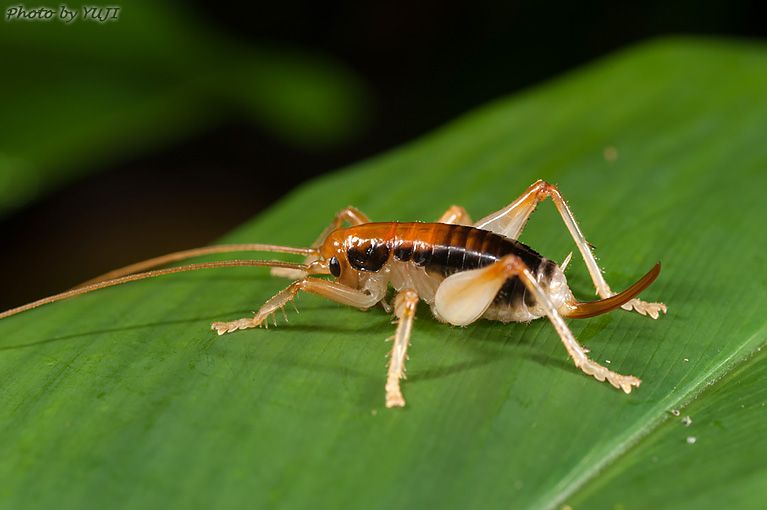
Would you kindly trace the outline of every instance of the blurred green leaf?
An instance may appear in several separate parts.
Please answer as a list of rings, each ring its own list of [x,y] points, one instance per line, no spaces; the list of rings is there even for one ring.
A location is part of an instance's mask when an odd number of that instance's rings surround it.
[[[218,337],[207,329],[209,322],[244,317],[287,284],[260,270],[226,270],[178,275],[101,291],[10,318],[0,323],[1,428],[0,501],[5,507],[128,507],[232,508],[245,506],[291,508],[647,508],[653,506],[750,508],[764,500],[765,398],[763,347],[767,338],[767,288],[763,193],[767,186],[767,149],[763,142],[767,105],[767,47],[726,41],[671,39],[638,46],[528,92],[491,104],[412,144],[306,185],[226,240],[308,245],[337,210],[354,203],[376,220],[432,220],[453,203],[461,203],[477,218],[505,205],[539,177],[559,185],[616,289],[624,289],[660,259],[664,270],[644,297],[668,303],[670,313],[656,321],[621,311],[570,323],[573,331],[599,361],[620,372],[640,376],[644,384],[629,396],[578,372],[548,321],[507,325],[482,321],[462,329],[438,324],[423,307],[414,330],[404,391],[409,406],[392,410],[383,408],[386,338],[394,331],[388,315],[377,309],[362,313],[310,295],[300,297],[287,325]],[[573,246],[552,205],[543,203],[521,238],[549,257],[561,261]],[[568,270],[571,289],[584,300],[594,294],[585,269],[576,259]],[[687,427],[669,413],[676,408],[694,421]]]
[[[247,118],[291,144],[315,149],[349,141],[366,122],[367,102],[365,87],[353,73],[331,57],[304,50],[266,45],[248,46],[214,30],[177,5],[138,0],[120,8],[117,20],[102,23],[78,18],[68,24],[55,18],[47,20],[1,20],[0,51],[4,56],[0,94],[4,99],[0,120],[0,215],[31,200],[37,195],[98,166],[159,147],[232,118]]]

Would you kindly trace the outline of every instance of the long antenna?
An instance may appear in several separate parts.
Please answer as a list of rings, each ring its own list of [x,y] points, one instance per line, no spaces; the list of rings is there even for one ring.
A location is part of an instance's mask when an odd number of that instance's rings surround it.
[[[318,250],[313,248],[301,248],[275,245],[250,243],[249,244],[216,245],[179,251],[142,261],[117,269],[91,279],[76,286],[73,290],[87,286],[95,283],[118,278],[123,276],[141,272],[157,267],[199,256],[219,253],[241,251],[262,251],[303,255],[318,255]]]
[[[0,314],[1,319],[50,303],[96,290],[132,281],[174,273],[196,270],[226,267],[247,266],[261,266],[286,268],[307,271],[309,266],[302,264],[277,261],[243,260],[233,260],[194,264],[184,266],[167,268],[123,276],[85,285],[11,309]],[[150,261],[146,261],[135,265],[144,264]]]

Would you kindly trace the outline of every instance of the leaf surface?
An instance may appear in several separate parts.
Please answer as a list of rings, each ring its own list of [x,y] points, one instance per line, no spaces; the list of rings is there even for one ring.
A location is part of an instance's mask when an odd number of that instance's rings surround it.
[[[767,47],[719,40],[665,39],[634,47],[530,91],[494,102],[413,143],[305,185],[269,211],[230,235],[226,241],[309,245],[337,210],[353,203],[375,220],[434,220],[452,204],[462,204],[477,219],[509,203],[538,178],[556,184],[567,199],[615,291],[625,289],[661,259],[663,272],[642,297],[668,303],[669,313],[657,321],[621,310],[569,324],[595,360],[644,380],[629,396],[576,370],[550,323],[504,324],[482,321],[460,329],[439,324],[423,306],[414,327],[403,409],[384,409],[385,339],[393,333],[390,316],[378,308],[363,313],[311,295],[300,296],[287,324],[217,337],[207,324],[246,316],[287,284],[261,269],[231,269],[170,276],[101,291],[0,321],[0,480],[0,504],[6,507],[208,507],[461,508],[648,508],[667,505],[684,508],[749,508],[764,500],[765,411],[764,346],[767,339],[766,207],[767,151],[764,141],[767,113]],[[549,258],[561,261],[574,247],[550,202],[541,204],[521,238]],[[567,272],[571,288],[584,301],[594,294],[586,271],[576,254]]]

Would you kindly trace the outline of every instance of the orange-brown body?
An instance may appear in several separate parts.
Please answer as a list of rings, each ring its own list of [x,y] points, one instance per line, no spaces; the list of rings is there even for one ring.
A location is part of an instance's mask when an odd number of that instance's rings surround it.
[[[482,268],[495,263],[505,256],[514,255],[521,259],[544,289],[553,290],[549,295],[558,309],[567,303],[571,308],[570,296],[565,277],[554,262],[541,256],[531,248],[518,241],[484,230],[468,226],[439,223],[399,222],[366,223],[336,230],[327,237],[321,248],[323,260],[330,261],[335,257],[337,263],[329,262],[332,273],[340,283],[383,298],[389,283],[398,292],[406,288],[413,288],[422,300],[433,306],[438,287],[448,277],[456,273]],[[500,289],[490,305],[483,313],[484,318],[505,321],[528,321],[545,315],[517,276],[510,276]],[[447,322],[454,322],[432,306],[435,316]]]
[[[660,271],[659,263],[639,281],[621,294],[612,292],[569,208],[556,187],[538,180],[512,203],[474,223],[462,207],[453,206],[435,223],[373,223],[357,209],[350,207],[340,211],[310,249],[260,244],[214,246],[178,252],[139,263],[114,271],[72,290],[27,304],[0,314],[0,319],[52,302],[102,288],[148,277],[196,269],[249,265],[271,267],[274,275],[296,278],[294,282],[263,305],[254,316],[233,321],[212,323],[211,327],[220,334],[267,324],[267,319],[293,299],[299,291],[311,292],[343,304],[365,309],[380,304],[398,318],[386,385],[386,406],[392,407],[405,405],[400,386],[418,300],[427,302],[438,319],[454,325],[467,325],[481,318],[504,321],[527,321],[547,315],[574,362],[582,371],[629,393],[641,380],[614,372],[588,358],[587,351],[576,340],[563,319],[591,317],[619,307],[656,318],[667,310],[664,304],[641,301],[635,297],[654,281]],[[553,200],[582,257],[600,297],[599,301],[584,303],[573,299],[563,272],[569,258],[560,267],[517,240],[529,217],[540,201],[548,198]],[[265,251],[306,255],[304,264],[276,261],[241,260],[206,263],[142,272],[148,269],[196,256],[226,251]],[[386,301],[390,284],[396,292],[393,301]],[[332,275],[333,280],[317,278],[310,275]],[[345,222],[352,226],[341,228]]]

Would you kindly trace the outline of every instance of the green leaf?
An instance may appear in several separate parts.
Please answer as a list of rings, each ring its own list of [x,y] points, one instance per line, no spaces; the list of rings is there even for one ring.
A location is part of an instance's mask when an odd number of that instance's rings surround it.
[[[4,507],[151,507],[516,508],[751,508],[764,501],[765,410],[764,355],[767,298],[765,204],[767,149],[763,141],[767,116],[767,48],[761,45],[713,40],[666,39],[635,47],[525,93],[489,105],[407,146],[308,184],[226,240],[309,245],[337,210],[354,203],[375,220],[433,220],[453,203],[464,205],[476,219],[509,203],[539,177],[556,184],[567,199],[615,290],[626,288],[660,259],[663,273],[643,297],[668,303],[669,313],[656,321],[623,310],[569,324],[594,359],[644,382],[629,396],[576,370],[548,321],[505,325],[484,320],[461,329],[439,324],[424,306],[414,326],[403,409],[384,409],[385,339],[393,333],[390,316],[379,309],[360,312],[311,295],[300,295],[287,324],[216,337],[207,324],[246,316],[287,284],[261,269],[227,269],[171,276],[100,291],[0,321],[0,434],[0,502]],[[551,259],[562,260],[574,246],[551,203],[543,203],[521,238]],[[589,278],[577,255],[567,272],[572,290],[584,300],[594,294]]]

